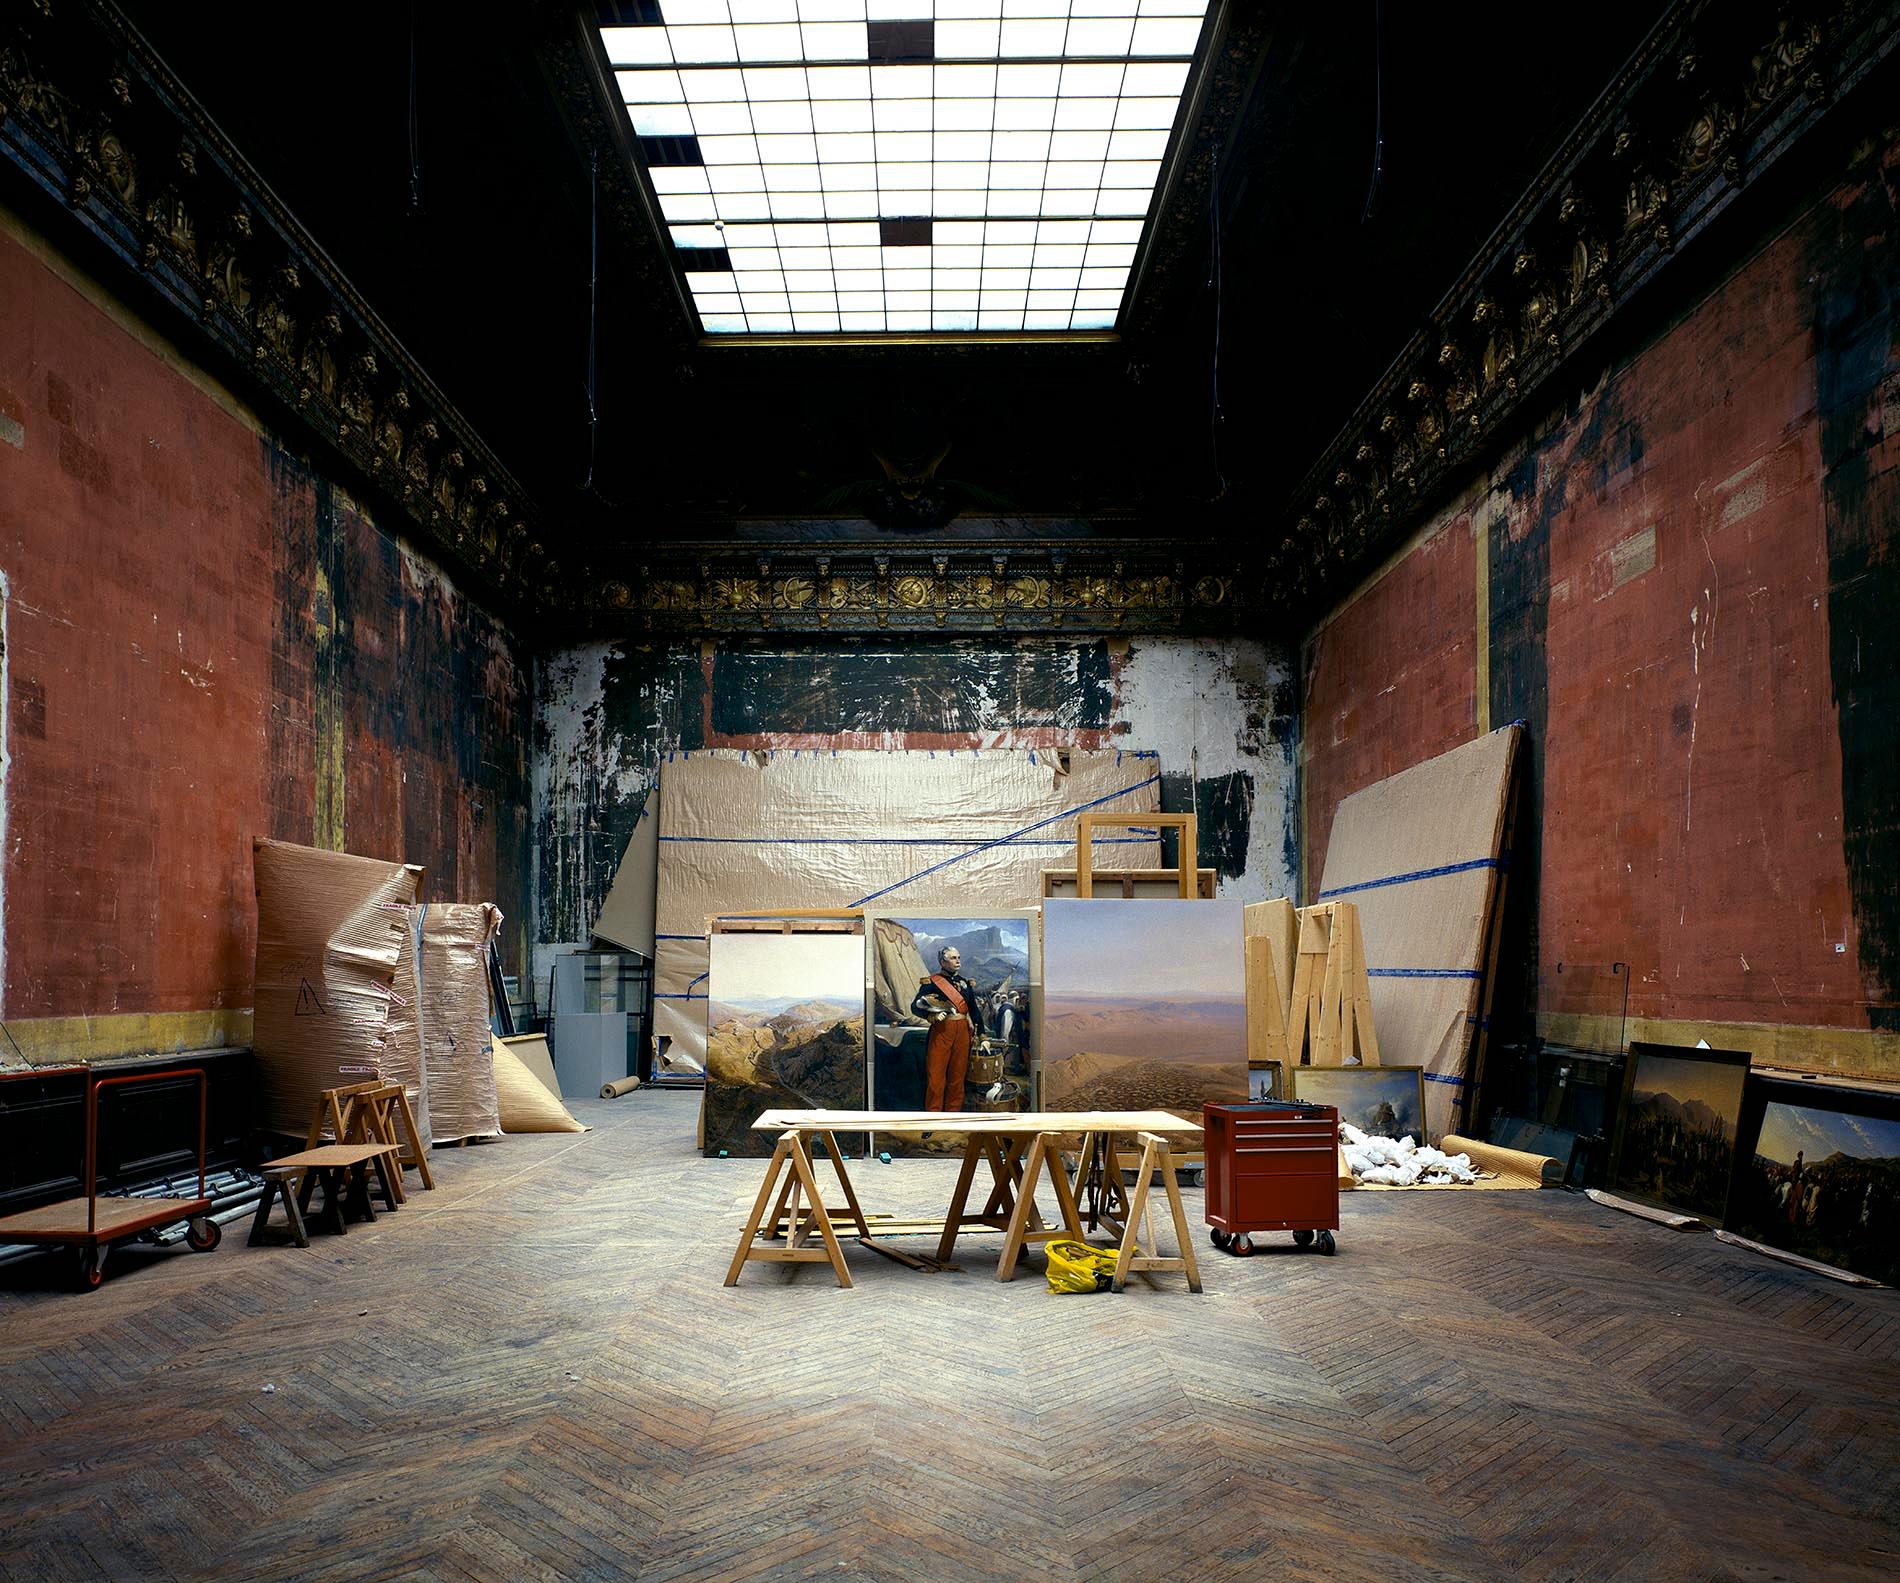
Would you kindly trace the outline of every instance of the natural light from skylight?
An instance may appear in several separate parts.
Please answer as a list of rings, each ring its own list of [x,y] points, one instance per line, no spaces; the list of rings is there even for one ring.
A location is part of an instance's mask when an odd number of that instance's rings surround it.
[[[707,335],[1109,331],[1117,324],[1210,0],[645,0],[620,10],[641,22],[600,31],[673,247],[673,258]]]

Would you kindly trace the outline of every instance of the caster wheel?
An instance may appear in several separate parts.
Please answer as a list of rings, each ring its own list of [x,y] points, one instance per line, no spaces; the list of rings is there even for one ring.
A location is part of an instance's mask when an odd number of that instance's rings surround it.
[[[221,1242],[222,1226],[206,1217],[193,1217],[188,1224],[186,1240],[188,1247],[195,1252],[209,1252],[217,1248]]]
[[[1232,1235],[1220,1229],[1210,1229],[1209,1240],[1216,1249],[1226,1250],[1232,1241]]]
[[[104,1248],[85,1248],[80,1251],[79,1272],[79,1280],[82,1290],[96,1289],[103,1281]]]
[[[1336,1240],[1333,1233],[1329,1230],[1323,1230],[1318,1235],[1318,1249],[1321,1254],[1330,1256],[1336,1253]]]
[[[1235,1236],[1228,1251],[1234,1256],[1242,1258],[1250,1257],[1254,1251],[1254,1245],[1248,1235],[1243,1233]]]
[[[1297,1230],[1292,1233],[1294,1243],[1298,1246],[1303,1248],[1310,1246],[1314,1240],[1314,1232],[1310,1230]]]

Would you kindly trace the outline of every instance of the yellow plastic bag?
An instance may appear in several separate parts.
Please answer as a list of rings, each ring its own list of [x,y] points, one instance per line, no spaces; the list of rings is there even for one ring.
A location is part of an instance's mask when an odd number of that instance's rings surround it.
[[[1117,1250],[1100,1248],[1073,1240],[1055,1240],[1045,1244],[1048,1286],[1056,1293],[1090,1293],[1110,1290],[1118,1258]]]

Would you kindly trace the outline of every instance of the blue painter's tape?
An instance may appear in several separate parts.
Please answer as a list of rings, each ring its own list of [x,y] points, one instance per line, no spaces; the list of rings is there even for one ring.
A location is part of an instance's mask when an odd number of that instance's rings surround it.
[[[1427,1081],[1462,1087],[1472,1086],[1472,1080],[1464,1077],[1428,1072],[1422,1072],[1422,1076]]]
[[[675,844],[740,844],[756,847],[793,845],[896,846],[986,848],[999,845],[1064,847],[1074,845],[1072,841],[1057,839],[1023,840],[1013,833],[999,838],[771,838],[739,836],[660,836],[659,841]],[[1094,844],[1148,844],[1158,837],[1158,828],[1151,829],[1144,835],[1138,832],[1124,836],[1097,838]]]
[[[1471,969],[1437,968],[1367,968],[1368,977],[1431,979],[1449,979],[1480,980],[1484,976],[1480,971]]]
[[[919,880],[984,851],[1012,844],[1023,844],[1019,838],[1156,784],[1161,779],[1158,773],[1147,779],[1046,818],[1011,834],[982,843],[881,889],[861,897],[849,904],[853,907],[861,907]]]
[[[1352,893],[1410,883],[1488,868],[1502,868],[1506,866],[1505,860],[1485,857],[1421,870],[1407,872],[1322,890],[1318,898],[1323,901]]]
[[[655,999],[662,999],[688,1001],[703,1001],[709,998],[707,994],[702,993],[697,994],[690,992],[656,992]]]

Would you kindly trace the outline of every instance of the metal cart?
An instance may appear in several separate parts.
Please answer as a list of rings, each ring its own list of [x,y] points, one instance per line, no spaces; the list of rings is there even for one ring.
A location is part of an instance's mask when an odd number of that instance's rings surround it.
[[[0,1218],[0,1243],[78,1246],[80,1253],[80,1279],[84,1290],[100,1285],[107,1249],[115,1244],[182,1220],[188,1222],[187,1243],[194,1251],[210,1251],[218,1246],[223,1230],[208,1214],[213,1203],[205,1191],[207,1077],[203,1068],[176,1068],[99,1078],[84,1068],[41,1068],[8,1076],[40,1077],[73,1071],[84,1072],[86,1081],[84,1194]],[[198,1080],[199,1118],[197,1154],[198,1197],[101,1197],[97,1191],[99,1092],[105,1088],[193,1076]]]
[[[1272,1230],[1291,1231],[1296,1245],[1334,1254],[1339,1223],[1338,1119],[1335,1107],[1291,1101],[1204,1105],[1205,1215],[1214,1247],[1241,1258],[1255,1251],[1250,1233]]]

